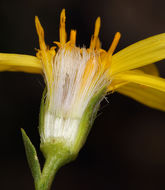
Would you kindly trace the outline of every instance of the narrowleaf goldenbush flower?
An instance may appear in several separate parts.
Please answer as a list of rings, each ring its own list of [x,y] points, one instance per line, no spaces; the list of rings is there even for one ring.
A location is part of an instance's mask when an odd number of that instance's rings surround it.
[[[54,42],[56,46],[49,48],[46,44],[44,38],[44,31],[37,16],[35,19],[36,27],[39,39],[40,48],[37,52],[36,56],[9,54],[0,54],[0,71],[19,71],[31,73],[42,74],[44,77],[46,85],[41,104],[39,129],[41,140],[41,148],[46,160],[43,170],[41,171],[36,151],[23,129],[22,132],[27,158],[33,175],[36,189],[41,190],[45,190],[50,188],[54,176],[56,172],[61,166],[75,158],[83,145],[90,130],[97,113],[101,100],[108,94],[116,91],[132,98],[150,107],[165,111],[165,79],[159,77],[159,73],[156,67],[153,63],[165,59],[165,33],[154,36],[138,42],[114,54],[115,50],[120,38],[120,33],[117,32],[111,45],[108,52],[101,48],[101,44],[98,36],[100,28],[100,17],[97,18],[95,25],[94,33],[92,36],[89,48],[81,48],[76,46],[76,30],[70,30],[70,40],[68,42],[65,27],[65,10],[63,9],[60,17],[59,42]]]

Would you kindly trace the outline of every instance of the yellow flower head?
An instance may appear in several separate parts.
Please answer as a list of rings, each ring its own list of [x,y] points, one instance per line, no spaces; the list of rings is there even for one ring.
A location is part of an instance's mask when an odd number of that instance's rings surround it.
[[[43,67],[44,74],[47,86],[47,110],[44,117],[44,126],[52,126],[50,127],[44,127],[41,133],[42,141],[52,140],[52,138],[60,138],[63,136],[68,139],[72,145],[77,135],[79,126],[84,112],[92,98],[96,96],[101,90],[105,89],[100,99],[103,97],[108,90],[111,83],[111,72],[110,67],[113,53],[115,49],[120,38],[120,33],[116,34],[113,42],[108,52],[104,51],[100,46],[100,41],[98,36],[100,28],[100,18],[98,17],[95,24],[95,28],[94,33],[91,39],[90,47],[88,49],[84,48],[80,48],[76,46],[76,31],[71,29],[69,42],[67,40],[67,36],[65,28],[65,10],[63,9],[61,13],[59,35],[60,41],[55,43],[58,47],[57,53],[55,50],[55,46],[49,49],[44,40],[44,31],[37,16],[35,19],[37,32],[39,37],[40,49],[37,53],[37,57],[41,60]],[[63,132],[65,135],[60,134]],[[52,128],[55,130],[53,132]]]
[[[108,51],[103,50],[98,36],[100,28],[100,17],[97,18],[95,25],[95,29],[91,39],[90,46],[88,49],[84,48],[80,48],[76,46],[76,30],[70,30],[70,38],[68,42],[65,27],[65,23],[66,19],[65,14],[64,8],[61,13],[60,20],[59,36],[60,40],[59,42],[53,42],[58,46],[50,48],[45,44],[44,35],[44,31],[37,16],[35,19],[37,32],[39,37],[40,49],[37,53],[37,56],[42,63],[38,63],[38,60],[33,62],[37,62],[38,66],[34,65],[34,67],[38,67],[38,72],[44,71],[49,97],[58,89],[62,89],[63,93],[59,95],[66,100],[70,93],[74,94],[79,100],[83,93],[90,95],[94,94],[100,88],[106,86],[107,92],[114,91],[118,91],[126,95],[128,95],[152,107],[165,110],[165,106],[161,106],[162,102],[161,103],[157,101],[158,104],[152,103],[152,99],[149,95],[148,90],[151,90],[158,95],[156,91],[164,92],[164,79],[159,78],[157,69],[152,63],[159,61],[165,58],[165,34],[160,34],[138,42],[128,47],[113,55],[120,38],[120,33],[117,32],[111,45]],[[137,95],[133,91],[138,89],[147,92],[142,96],[148,96],[145,101]],[[132,93],[126,92],[125,88],[132,88]],[[26,72],[30,71],[26,68]],[[148,79],[152,76],[152,80]],[[146,86],[146,88],[142,87]]]
[[[38,37],[39,35],[40,49],[37,53],[37,57],[42,61],[43,69],[47,86],[47,110],[44,117],[44,125],[50,127],[44,127],[41,133],[42,141],[52,140],[52,138],[61,138],[63,135],[72,145],[77,135],[79,126],[84,112],[92,98],[98,94],[103,89],[105,89],[103,96],[104,95],[111,83],[110,70],[110,66],[112,58],[112,54],[118,42],[120,37],[119,33],[116,34],[114,41],[108,52],[105,51],[100,48],[100,42],[98,37],[100,26],[100,17],[96,21],[94,34],[92,37],[90,47],[89,49],[76,47],[76,31],[71,29],[70,36],[70,40],[67,42],[65,27],[65,10],[62,10],[60,20],[60,42],[55,42],[58,47],[57,53],[55,50],[55,46],[49,49],[46,45],[44,39],[44,31],[37,17],[35,18]],[[52,127],[55,131],[53,133]],[[66,135],[61,134],[62,132]],[[101,95],[100,99],[103,97]]]
[[[49,48],[46,44],[44,38],[44,31],[37,16],[35,19],[36,27],[39,38],[40,49],[37,52],[36,57],[34,56],[11,54],[0,54],[0,71],[20,71],[43,74],[45,79],[47,92],[44,96],[43,102],[43,106],[40,132],[41,136],[41,142],[65,141],[66,145],[70,147],[77,146],[77,152],[84,141],[80,134],[83,132],[87,136],[92,122],[101,100],[107,93],[116,91],[132,98],[144,104],[157,109],[165,111],[165,79],[159,77],[158,71],[153,63],[165,59],[165,33],[154,36],[138,42],[114,54],[115,50],[120,38],[120,33],[117,32],[111,45],[108,51],[101,48],[101,44],[99,38],[100,22],[100,16],[96,20],[94,32],[91,38],[90,48],[80,48],[76,46],[76,30],[71,30],[69,39],[67,42],[67,35],[65,27],[65,10],[63,9],[60,17],[59,38],[59,42],[54,42],[56,46]],[[87,127],[81,127],[82,125]]]
[[[100,18],[97,18],[95,25],[95,29],[94,34],[91,39],[90,47],[88,49],[84,48],[80,48],[76,46],[76,30],[71,30],[70,34],[70,38],[68,42],[67,41],[65,27],[65,10],[63,9],[61,13],[59,35],[60,33],[60,42],[55,42],[58,47],[57,53],[55,50],[55,46],[49,49],[44,40],[44,31],[37,17],[35,18],[38,37],[39,35],[40,49],[37,53],[37,57],[42,61],[43,69],[48,90],[48,97],[50,100],[50,106],[52,111],[57,113],[57,115],[63,114],[67,115],[71,115],[75,117],[81,117],[90,99],[103,88],[106,87],[107,91],[111,83],[111,72],[110,68],[113,53],[118,42],[120,38],[120,33],[116,34],[113,42],[108,52],[100,48],[100,41],[98,37],[100,26]]]
[[[102,90],[102,94],[96,103],[96,106],[108,92],[116,90],[126,95],[128,95],[144,103],[157,108],[165,109],[161,104],[164,99],[162,100],[162,92],[165,93],[165,83],[164,79],[148,75],[152,72],[154,76],[158,74],[155,65],[150,65],[142,68],[141,66],[147,65],[159,60],[165,58],[165,34],[161,34],[137,43],[129,47],[114,55],[113,54],[121,36],[119,32],[117,32],[111,45],[108,51],[103,50],[98,36],[100,28],[100,17],[96,18],[94,33],[91,38],[90,47],[88,48],[80,48],[76,46],[76,30],[70,30],[70,38],[67,42],[67,34],[65,28],[65,22],[66,20],[64,8],[61,13],[60,20],[59,37],[60,41],[55,43],[57,47],[50,48],[45,44],[44,35],[44,31],[37,16],[35,19],[36,27],[39,38],[40,48],[37,53],[37,57],[41,60],[46,83],[47,84],[46,109],[44,117],[43,126],[41,133],[42,142],[50,142],[54,139],[58,139],[65,138],[67,145],[73,146],[80,129],[81,121],[92,99],[98,95]],[[161,100],[153,101],[152,102],[155,91],[161,98]],[[151,90],[154,92],[152,95],[147,92]],[[139,66],[140,70],[134,70]],[[147,98],[145,97],[147,93]]]
[[[132,98],[148,106],[165,111],[165,79],[159,77],[159,73],[156,67],[153,63],[165,59],[165,33],[154,36],[138,42],[114,54],[115,50],[120,38],[120,33],[117,32],[111,45],[108,51],[102,49],[99,38],[100,22],[100,16],[96,20],[94,32],[91,38],[90,48],[80,48],[76,46],[76,30],[71,30],[69,39],[67,42],[67,34],[65,28],[65,10],[63,9],[60,17],[59,38],[59,42],[54,42],[56,46],[49,48],[46,44],[44,38],[44,31],[37,16],[35,19],[36,27],[39,39],[40,48],[35,56],[12,54],[6,54],[0,53],[0,71],[21,71],[31,73],[42,74],[45,80],[46,86],[41,103],[39,128],[41,139],[41,148],[46,160],[42,172],[37,156],[36,151],[26,133],[22,130],[23,138],[28,161],[33,175],[36,189],[41,190],[46,190],[50,188],[54,175],[60,167],[74,159],[83,145],[87,137],[97,113],[101,101],[107,93],[116,91]]]

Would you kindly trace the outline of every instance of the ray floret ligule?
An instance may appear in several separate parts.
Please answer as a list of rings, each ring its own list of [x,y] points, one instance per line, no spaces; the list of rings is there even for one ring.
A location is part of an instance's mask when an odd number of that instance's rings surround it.
[[[22,131],[23,138],[28,161],[31,169],[35,184],[36,190],[49,190],[55,174],[60,167],[65,164],[76,158],[88,135],[97,113],[101,101],[106,95],[113,92],[117,92],[130,97],[146,105],[159,110],[165,111],[165,79],[160,77],[158,70],[154,64],[156,62],[165,59],[165,33],[153,36],[129,46],[115,54],[114,53],[120,39],[121,34],[117,31],[108,51],[101,48],[101,43],[99,37],[101,22],[100,16],[96,19],[94,31],[91,39],[89,48],[81,48],[76,46],[76,39],[77,31],[72,29],[70,32],[69,40],[67,40],[67,33],[65,27],[66,18],[65,13],[65,9],[63,9],[60,16],[59,37],[59,41],[55,41],[53,47],[49,48],[45,42],[44,31],[37,16],[35,19],[36,28],[39,39],[40,50],[37,50],[36,56],[13,54],[8,54],[0,53],[0,71],[17,71],[40,74],[43,75],[46,86],[42,97],[40,114],[39,129],[41,140],[41,148],[46,160],[43,169],[41,170],[36,151],[32,143],[23,130]]]

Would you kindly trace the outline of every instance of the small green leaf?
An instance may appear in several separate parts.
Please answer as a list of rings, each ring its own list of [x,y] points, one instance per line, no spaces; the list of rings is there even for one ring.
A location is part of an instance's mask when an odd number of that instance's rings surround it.
[[[40,179],[41,175],[41,171],[39,162],[35,148],[31,142],[29,138],[26,134],[24,130],[22,129],[21,129],[23,140],[25,148],[25,150],[29,166],[31,170],[33,178],[34,178],[35,185],[37,185],[37,184]]]

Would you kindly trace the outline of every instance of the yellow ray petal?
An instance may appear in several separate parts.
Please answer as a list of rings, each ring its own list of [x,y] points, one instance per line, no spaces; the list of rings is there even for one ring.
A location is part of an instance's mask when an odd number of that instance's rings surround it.
[[[16,71],[16,72],[20,71],[30,73],[42,73],[42,67],[41,62],[37,57],[33,56],[17,54],[10,54],[0,53],[0,71]]]
[[[129,97],[130,97],[143,104],[151,107],[157,109],[164,111],[165,111],[165,92],[160,91],[152,88],[133,83],[129,83],[117,89],[117,93],[118,92]]]
[[[117,85],[115,85],[116,91],[122,94],[132,98],[137,101],[143,104],[159,110],[165,111],[165,92],[146,86],[134,83],[125,82],[125,84],[124,85],[124,81],[116,81]],[[148,65],[141,68],[138,68],[147,74],[158,76],[159,74],[157,67],[153,64],[149,65]]]
[[[157,68],[154,64],[149,64],[151,65],[147,65],[140,68],[138,70],[142,71],[147,74],[156,75],[154,76],[159,76],[159,72]],[[117,89],[122,86],[129,83],[128,81],[124,81],[119,79],[115,79],[114,81],[113,79],[110,85],[107,90],[107,92],[111,91],[115,91],[113,90]]]
[[[154,36],[138,42],[132,45],[131,45],[115,54],[112,58],[111,71],[111,75],[113,75],[121,72],[140,67],[159,61],[165,58],[165,33],[157,35]]]
[[[157,90],[159,90],[163,92],[165,92],[165,79],[155,76],[147,74],[144,73],[144,72],[137,70],[138,71],[134,70],[135,71],[128,71],[121,74],[116,75],[114,80],[118,80],[127,82],[131,82],[139,84],[145,87],[145,86],[153,88]]]
[[[155,64],[149,64],[151,65],[147,65],[137,69],[139,70],[140,69],[142,71],[147,74],[156,75],[154,76],[159,76],[159,72],[158,69]]]
[[[107,89],[107,92],[115,92],[113,91],[119,88],[124,85],[128,84],[130,82],[119,80],[113,80]]]

